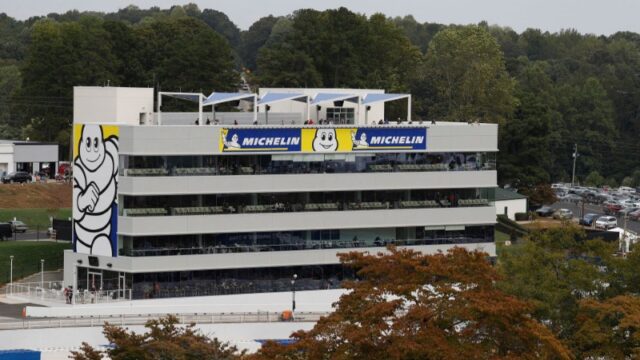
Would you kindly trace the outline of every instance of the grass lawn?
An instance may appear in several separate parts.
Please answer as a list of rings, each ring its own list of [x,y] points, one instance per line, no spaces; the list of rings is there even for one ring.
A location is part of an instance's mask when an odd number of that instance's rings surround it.
[[[63,250],[72,248],[70,242],[60,242],[42,241],[38,242],[34,241],[0,241],[0,286],[9,282],[10,272],[10,255],[14,255],[13,264],[13,274],[14,280],[36,273],[40,271],[40,259],[45,259],[45,270],[56,270],[63,267]]]
[[[49,217],[52,216],[58,219],[68,219],[71,215],[71,209],[69,208],[52,209],[42,208],[29,208],[25,209],[15,208],[5,208],[0,210],[0,222],[6,222],[14,219],[14,217],[24,222],[28,225],[30,230],[34,230],[38,227],[44,232],[50,225]]]
[[[498,230],[495,230],[495,236],[496,252],[499,259],[500,255],[505,247],[505,242],[510,240],[510,235],[506,233],[502,232]],[[510,246],[517,246],[517,243],[515,244],[512,243]]]

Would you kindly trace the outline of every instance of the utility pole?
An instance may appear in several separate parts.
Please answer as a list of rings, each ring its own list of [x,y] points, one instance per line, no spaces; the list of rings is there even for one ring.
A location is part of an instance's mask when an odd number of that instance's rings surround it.
[[[627,220],[628,216],[626,212],[625,211],[624,220],[624,224],[622,238],[621,251],[623,258],[626,254],[627,236]]]
[[[575,176],[576,162],[578,155],[578,150],[577,143],[574,144],[573,160],[573,164],[572,177],[571,186],[573,187],[575,183]]]

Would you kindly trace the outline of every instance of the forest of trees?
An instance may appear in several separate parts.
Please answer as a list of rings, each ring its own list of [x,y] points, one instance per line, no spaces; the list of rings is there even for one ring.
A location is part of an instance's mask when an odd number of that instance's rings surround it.
[[[573,30],[550,33],[530,28],[522,33],[484,23],[462,26],[418,22],[411,16],[391,19],[380,13],[367,17],[344,8],[322,11],[303,9],[284,17],[264,16],[247,30],[241,31],[224,13],[190,4],[166,9],[128,7],[113,13],[70,12],[31,18],[22,22],[0,13],[0,138],[25,138],[59,142],[63,159],[67,157],[72,113],[72,86],[80,85],[135,86],[177,91],[234,90],[238,85],[242,71],[253,87],[352,87],[381,88],[391,92],[412,92],[414,117],[432,120],[496,122],[500,124],[499,183],[528,189],[552,181],[569,181],[574,145],[578,146],[577,176],[580,181],[600,184],[640,186],[640,142],[640,33],[622,32],[607,36],[581,34]]]

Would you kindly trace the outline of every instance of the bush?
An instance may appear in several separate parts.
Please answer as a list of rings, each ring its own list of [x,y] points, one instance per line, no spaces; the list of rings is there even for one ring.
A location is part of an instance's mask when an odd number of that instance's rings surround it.
[[[515,220],[518,221],[525,221],[529,220],[529,215],[528,213],[520,212],[519,213],[515,213]]]

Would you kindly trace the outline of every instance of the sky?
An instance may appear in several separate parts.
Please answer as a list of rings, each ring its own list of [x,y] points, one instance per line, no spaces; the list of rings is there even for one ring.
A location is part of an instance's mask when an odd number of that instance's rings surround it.
[[[134,0],[0,0],[0,11],[21,20],[38,15],[45,15],[51,12],[62,13],[72,9],[111,12],[132,4],[145,8],[156,6],[167,8],[176,4],[196,3],[201,9],[210,8],[224,12],[241,29],[246,30],[255,20],[268,15],[286,15],[299,8],[312,8],[320,10],[344,6],[353,11],[370,15],[379,11],[388,16],[397,16],[412,15],[420,22],[433,22],[447,24],[462,24],[477,23],[484,20],[491,24],[510,27],[519,32],[529,28],[536,28],[552,32],[571,28],[583,33],[588,33],[609,35],[618,31],[631,31],[640,33],[640,22],[638,18],[640,11],[640,1],[636,0],[443,0],[353,0],[349,1],[335,0]]]

